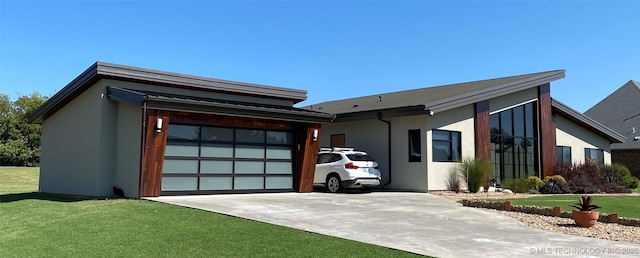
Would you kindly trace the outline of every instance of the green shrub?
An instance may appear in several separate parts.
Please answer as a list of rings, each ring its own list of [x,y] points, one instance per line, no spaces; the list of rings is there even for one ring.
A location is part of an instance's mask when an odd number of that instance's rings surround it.
[[[456,167],[458,171],[463,177],[467,183],[467,187],[470,192],[475,193],[479,191],[481,185],[488,185],[487,178],[490,172],[490,164],[487,160],[478,158],[465,158]]]
[[[529,189],[539,191],[540,188],[544,185],[544,181],[542,181],[539,177],[535,176],[529,176],[526,180],[528,184]]]
[[[516,193],[527,193],[530,188],[527,179],[522,178],[518,178],[516,179],[509,179],[502,182],[501,185],[503,189],[509,189]]]
[[[566,183],[566,181],[564,177],[560,175],[552,175],[554,176],[549,176],[545,177],[543,182],[546,184],[550,179],[553,179],[561,181],[565,183]]]
[[[601,172],[602,176],[601,181],[604,184],[618,184],[623,186],[629,189],[633,189],[637,188],[639,183],[637,178],[630,173],[629,169],[625,166],[618,163],[614,163],[610,165],[604,165],[600,167]]]

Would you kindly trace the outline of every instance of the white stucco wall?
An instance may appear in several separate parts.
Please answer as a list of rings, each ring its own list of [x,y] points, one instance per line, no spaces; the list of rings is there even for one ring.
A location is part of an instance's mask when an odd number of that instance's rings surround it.
[[[427,166],[428,176],[428,191],[439,190],[447,190],[446,179],[447,181],[450,171],[460,163],[457,162],[433,162],[432,147],[432,129],[453,131],[457,131],[461,132],[461,152],[462,158],[471,158],[475,156],[475,144],[474,121],[475,112],[474,105],[469,105],[435,114],[429,118],[427,125],[429,129],[426,133],[427,141],[427,158],[428,162]]]
[[[538,87],[528,89],[503,96],[491,99],[490,102],[490,111],[491,113],[522,104],[533,100],[537,100],[538,96]]]
[[[388,158],[387,151],[388,147],[387,134],[387,124],[377,120],[366,120],[362,121],[330,124],[323,125],[321,129],[320,142],[320,147],[330,147],[330,143],[331,135],[338,134],[345,134],[345,147],[352,147],[364,151],[378,162],[380,171],[381,170],[384,183],[388,178]]]
[[[388,188],[393,189],[417,191],[423,192],[427,191],[428,178],[427,167],[428,154],[430,151],[427,147],[427,141],[426,137],[427,127],[426,127],[429,116],[425,115],[419,115],[415,116],[397,117],[391,119],[392,125],[392,164],[393,168],[392,173],[392,181]],[[420,162],[409,162],[409,130],[420,129],[421,135],[420,146],[422,157]]]
[[[101,186],[112,182],[100,182],[107,177],[100,174],[104,170],[100,167],[102,131],[101,125],[102,121],[102,103],[109,101],[103,94],[101,83],[99,82],[84,92],[57,112],[43,121],[41,165],[39,186],[41,191],[49,193],[58,193],[100,196],[108,195],[111,189],[105,189]]]
[[[122,189],[127,197],[138,197],[139,182],[140,178],[142,127],[142,108],[122,103],[117,103],[116,149],[114,179],[114,184]]]
[[[611,160],[610,141],[607,139],[600,136],[585,128],[578,125],[559,115],[555,115],[556,125],[556,146],[571,146],[571,155],[573,163],[584,163],[585,148],[589,148],[602,149],[604,153],[604,160],[605,164],[610,164]]]

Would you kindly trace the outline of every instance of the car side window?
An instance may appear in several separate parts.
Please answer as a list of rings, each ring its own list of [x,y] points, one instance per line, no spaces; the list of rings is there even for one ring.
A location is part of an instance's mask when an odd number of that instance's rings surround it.
[[[333,162],[340,161],[342,159],[341,155],[337,154],[331,154],[331,158],[329,162]]]
[[[319,154],[317,158],[317,164],[322,164],[330,162],[331,154],[325,153],[323,154]]]

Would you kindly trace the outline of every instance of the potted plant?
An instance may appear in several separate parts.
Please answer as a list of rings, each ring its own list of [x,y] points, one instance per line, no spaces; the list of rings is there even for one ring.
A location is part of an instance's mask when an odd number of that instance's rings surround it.
[[[579,202],[571,206],[577,209],[572,212],[573,218],[576,224],[581,227],[586,227],[586,228],[594,226],[596,224],[599,217],[599,212],[593,211],[594,210],[600,208],[599,206],[592,204],[592,200],[591,196],[582,195],[578,198]]]

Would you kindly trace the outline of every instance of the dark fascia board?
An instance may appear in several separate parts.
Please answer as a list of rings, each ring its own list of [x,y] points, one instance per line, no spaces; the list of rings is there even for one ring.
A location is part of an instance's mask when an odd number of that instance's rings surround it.
[[[552,107],[555,111],[571,121],[585,127],[589,128],[593,131],[602,136],[609,139],[613,143],[624,143],[627,139],[626,137],[611,129],[603,125],[589,117],[552,98]]]
[[[373,110],[359,112],[345,113],[337,114],[334,120],[334,123],[347,122],[366,120],[384,118],[388,118],[405,116],[418,115],[424,115],[429,113],[422,104],[417,106],[412,106],[389,109]]]
[[[99,80],[97,77],[98,63],[95,63],[50,98],[37,109],[27,117],[29,123],[41,123],[48,116],[61,108],[68,102],[68,99],[72,99],[79,95],[90,86]]]
[[[543,73],[535,77],[504,84],[481,90],[467,93],[452,97],[443,99],[429,103],[425,103],[425,108],[436,113],[475,103],[481,101],[498,97],[535,87],[548,83],[555,80],[561,79],[565,77],[565,70],[556,70]]]
[[[335,116],[333,114],[301,110],[293,110],[236,104],[211,101],[207,101],[186,99],[168,98],[156,96],[146,96],[147,109],[148,108],[177,111],[184,111],[225,115],[232,115],[242,117],[275,119],[288,121],[310,123],[322,123],[324,124],[332,122]]]
[[[168,72],[135,67],[102,62],[96,62],[50,98],[32,113],[28,117],[29,123],[40,123],[49,116],[54,113],[101,79],[106,78],[118,80],[147,83],[180,88],[221,92],[242,95],[246,95],[291,100],[294,104],[306,100],[306,90],[301,90],[222,80]]]
[[[291,100],[296,103],[306,100],[307,91],[295,89],[278,87],[256,84],[210,78],[155,70],[109,63],[103,62],[97,62],[98,69],[98,73],[106,78],[112,78],[146,82],[150,82],[156,84],[171,85],[175,87],[212,91],[243,95],[249,95],[282,99]]]

